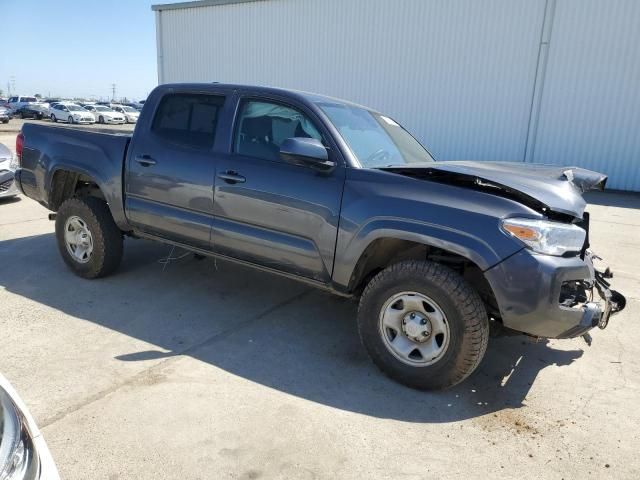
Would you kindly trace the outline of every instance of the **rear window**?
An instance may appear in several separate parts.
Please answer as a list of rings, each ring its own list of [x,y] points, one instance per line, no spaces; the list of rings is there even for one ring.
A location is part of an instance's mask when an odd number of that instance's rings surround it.
[[[167,94],[161,101],[153,122],[152,131],[169,141],[199,148],[209,148],[213,146],[219,112],[224,102],[224,97],[204,94]]]
[[[36,97],[21,97],[21,101],[24,102],[37,102],[37,101]]]

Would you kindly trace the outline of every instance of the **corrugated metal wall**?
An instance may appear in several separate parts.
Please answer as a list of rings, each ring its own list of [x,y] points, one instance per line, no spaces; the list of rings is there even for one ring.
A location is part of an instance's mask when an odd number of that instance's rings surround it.
[[[556,9],[544,82],[540,81],[541,44],[547,3],[555,4],[555,0],[297,0],[271,0],[246,3],[160,11],[158,19],[159,76],[162,83],[185,81],[213,81],[270,85],[312,91],[353,100],[386,112],[410,129],[440,159],[508,160],[524,161],[530,125],[537,127],[529,158],[539,162],[585,165],[611,174],[610,187],[640,190],[640,178],[624,173],[634,153],[640,152],[636,134],[639,117],[637,85],[639,68],[638,52],[630,52],[629,38],[640,38],[637,26],[639,2],[632,0],[560,0]],[[592,93],[605,89],[622,89],[628,95],[635,95],[618,117],[617,93],[611,91],[592,102]],[[590,52],[603,55],[600,66],[593,67]],[[635,74],[621,67],[631,58],[635,59]],[[623,15],[623,32],[614,32],[619,14]],[[604,48],[599,35],[607,36]],[[592,105],[585,111],[584,103],[591,101]]]
[[[640,0],[559,0],[556,6],[545,81],[543,91],[538,130],[533,158],[535,162],[577,165],[607,173],[609,177],[608,188],[640,191]]]

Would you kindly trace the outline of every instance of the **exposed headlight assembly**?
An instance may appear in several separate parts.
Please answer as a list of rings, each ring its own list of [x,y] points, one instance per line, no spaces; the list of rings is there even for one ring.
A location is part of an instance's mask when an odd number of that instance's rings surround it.
[[[17,395],[5,379],[0,374],[0,480],[59,480],[59,476],[46,444],[33,420]]]
[[[528,219],[520,218],[509,218],[501,222],[502,229],[508,234],[523,242],[527,247],[536,252],[549,255],[561,256],[567,253],[575,253],[580,252],[584,244],[586,236],[586,231],[575,225],[545,220]]]

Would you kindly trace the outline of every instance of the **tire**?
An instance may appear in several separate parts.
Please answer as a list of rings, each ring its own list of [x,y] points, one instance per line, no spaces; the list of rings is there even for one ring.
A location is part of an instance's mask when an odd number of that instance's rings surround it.
[[[74,124],[74,121],[72,116],[69,116],[68,119],[68,123],[70,124]]]
[[[25,115],[24,112],[20,112],[22,113],[20,115],[21,119],[25,119]]]
[[[58,120],[57,119],[55,115],[53,114],[51,114],[50,119],[51,117],[51,121],[54,121],[52,122],[57,123]]]
[[[78,276],[89,279],[103,277],[115,271],[120,263],[123,250],[123,236],[114,221],[106,202],[94,197],[87,197],[79,198],[75,197],[64,201],[57,212],[55,229],[58,248],[63,259],[69,268]],[[65,238],[65,234],[72,219],[79,219],[86,227],[90,234],[92,250],[86,259],[82,261],[72,254]]]
[[[98,123],[100,124],[104,124],[104,120],[103,116],[99,116]]]
[[[447,388],[459,383],[469,376],[480,363],[486,351],[489,334],[489,321],[484,305],[477,292],[459,275],[447,267],[427,261],[405,261],[393,265],[380,272],[369,283],[361,296],[358,313],[358,327],[361,341],[375,364],[389,377],[409,387],[422,390],[435,390]],[[425,338],[429,332],[418,332],[409,328],[409,323],[414,323],[411,305],[416,300],[422,307],[422,313],[416,312],[417,318],[424,316],[421,323],[427,323],[432,334],[436,332],[436,318],[444,319],[439,321],[445,333]],[[406,338],[399,338],[401,346],[407,339],[407,357],[394,352],[394,330],[386,326],[384,312],[396,312],[399,329],[397,334]],[[438,357],[424,358],[417,347],[426,346],[431,340],[435,351],[442,350]],[[412,334],[417,335],[418,343],[410,339]],[[408,299],[409,308],[405,308],[403,299]],[[442,343],[438,346],[438,339],[442,334]],[[417,346],[410,351],[413,343]]]

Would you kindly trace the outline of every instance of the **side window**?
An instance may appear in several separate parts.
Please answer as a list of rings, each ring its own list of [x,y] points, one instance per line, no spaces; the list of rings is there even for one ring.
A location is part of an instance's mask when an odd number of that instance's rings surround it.
[[[13,103],[17,102],[17,97],[12,97],[9,99],[9,103]]]
[[[211,148],[213,145],[219,113],[226,99],[222,96],[199,94],[168,94],[162,98],[153,122],[152,131],[170,141],[199,148]]]
[[[313,138],[322,141],[322,135],[307,116],[295,109],[275,103],[256,101],[249,101],[244,103],[236,124],[236,128],[234,144],[234,152],[242,155],[275,161],[279,160],[279,152],[281,144],[288,138],[296,137]]]

